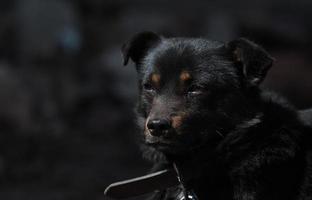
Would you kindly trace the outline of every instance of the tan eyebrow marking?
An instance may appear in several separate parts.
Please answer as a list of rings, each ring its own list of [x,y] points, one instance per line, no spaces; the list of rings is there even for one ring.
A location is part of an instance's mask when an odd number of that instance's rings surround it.
[[[191,79],[191,75],[186,71],[182,71],[180,75],[180,80],[183,82],[187,81]]]
[[[159,74],[155,73],[154,72],[151,76],[151,80],[153,83],[154,84],[156,85],[154,86],[159,86],[161,77],[160,76]]]

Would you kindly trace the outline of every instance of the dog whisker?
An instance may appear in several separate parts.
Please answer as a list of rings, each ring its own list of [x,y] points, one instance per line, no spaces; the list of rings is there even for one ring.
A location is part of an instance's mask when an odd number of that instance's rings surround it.
[[[215,132],[223,138],[224,138],[224,136],[220,131],[216,130]]]

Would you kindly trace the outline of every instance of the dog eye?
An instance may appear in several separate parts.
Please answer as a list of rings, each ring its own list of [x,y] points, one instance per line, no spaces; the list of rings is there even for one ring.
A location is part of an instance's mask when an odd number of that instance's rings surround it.
[[[153,86],[151,84],[147,83],[146,82],[143,86],[144,90],[149,91],[154,91],[155,90]]]
[[[203,93],[202,90],[202,88],[197,86],[194,86],[190,87],[187,91],[187,95],[188,97],[192,97],[200,95]]]

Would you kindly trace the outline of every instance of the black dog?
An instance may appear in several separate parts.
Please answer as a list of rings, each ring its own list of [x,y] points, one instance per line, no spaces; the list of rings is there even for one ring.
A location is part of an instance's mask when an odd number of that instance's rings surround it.
[[[312,155],[309,147],[311,140],[309,134],[310,130],[302,123],[295,109],[283,99],[272,93],[264,92],[259,89],[259,85],[265,77],[267,72],[272,65],[273,59],[265,50],[247,39],[239,39],[225,44],[204,39],[180,38],[166,38],[150,32],[144,32],[136,35],[127,43],[122,48],[125,66],[130,58],[134,61],[138,73],[140,97],[137,109],[139,125],[142,130],[146,147],[144,152],[147,157],[155,163],[155,169],[165,168],[175,162],[185,164],[194,173],[186,182],[187,187],[192,189],[200,200],[232,199],[245,200],[312,199]],[[168,188],[167,190],[156,192],[152,199],[179,199],[180,188]]]

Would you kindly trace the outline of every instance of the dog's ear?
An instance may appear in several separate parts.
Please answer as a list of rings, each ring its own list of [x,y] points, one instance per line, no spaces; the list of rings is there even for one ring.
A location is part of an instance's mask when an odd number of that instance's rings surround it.
[[[152,32],[142,32],[135,35],[127,42],[122,46],[123,64],[127,65],[130,57],[134,63],[138,64],[141,59],[143,58],[147,51],[151,48],[156,44],[160,42],[161,38],[160,36]]]
[[[251,87],[258,86],[264,79],[268,70],[269,70],[272,65],[274,60],[263,48],[252,42],[244,38],[241,38],[236,40],[229,42],[227,46],[234,61],[239,68],[240,66],[240,71],[247,85],[247,87]]]

